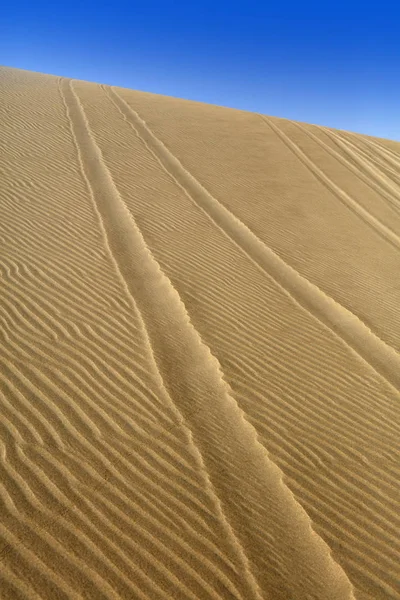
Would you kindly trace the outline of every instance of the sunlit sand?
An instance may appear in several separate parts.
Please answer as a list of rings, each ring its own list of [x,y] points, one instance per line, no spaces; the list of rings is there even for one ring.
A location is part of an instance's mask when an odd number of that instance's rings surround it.
[[[375,600],[400,598],[400,143],[185,100],[6,68],[0,68],[0,558],[0,597],[6,599],[110,599]]]

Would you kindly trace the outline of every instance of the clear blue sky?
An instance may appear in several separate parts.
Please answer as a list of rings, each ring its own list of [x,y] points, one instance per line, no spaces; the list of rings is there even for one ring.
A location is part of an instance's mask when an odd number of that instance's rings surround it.
[[[88,80],[217,104],[400,140],[400,1],[383,1],[370,3],[338,0],[262,2],[168,0],[136,2],[94,2],[90,0],[78,2],[23,2],[6,0],[0,15],[0,61],[3,65]]]

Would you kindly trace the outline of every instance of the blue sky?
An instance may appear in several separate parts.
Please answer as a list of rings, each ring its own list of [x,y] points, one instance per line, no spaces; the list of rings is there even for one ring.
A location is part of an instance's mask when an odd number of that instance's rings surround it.
[[[122,2],[118,0],[106,3],[87,1],[63,3],[51,2],[22,2],[6,0],[0,15],[0,62],[4,65],[191,99],[400,140],[400,2],[385,0],[371,4],[349,0],[301,2],[283,0],[279,2],[228,2],[208,1]]]

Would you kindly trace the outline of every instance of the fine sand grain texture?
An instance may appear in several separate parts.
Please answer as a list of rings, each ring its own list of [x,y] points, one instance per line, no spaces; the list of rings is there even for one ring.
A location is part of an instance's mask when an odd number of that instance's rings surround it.
[[[400,143],[199,103],[6,68],[0,70],[0,599],[281,600],[400,600]]]

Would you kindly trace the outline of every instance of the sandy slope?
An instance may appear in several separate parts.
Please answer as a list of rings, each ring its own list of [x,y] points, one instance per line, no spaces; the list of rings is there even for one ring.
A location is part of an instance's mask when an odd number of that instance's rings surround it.
[[[400,598],[400,282],[400,143],[175,99],[4,68],[0,70],[0,349],[0,598],[62,598],[322,600]]]

